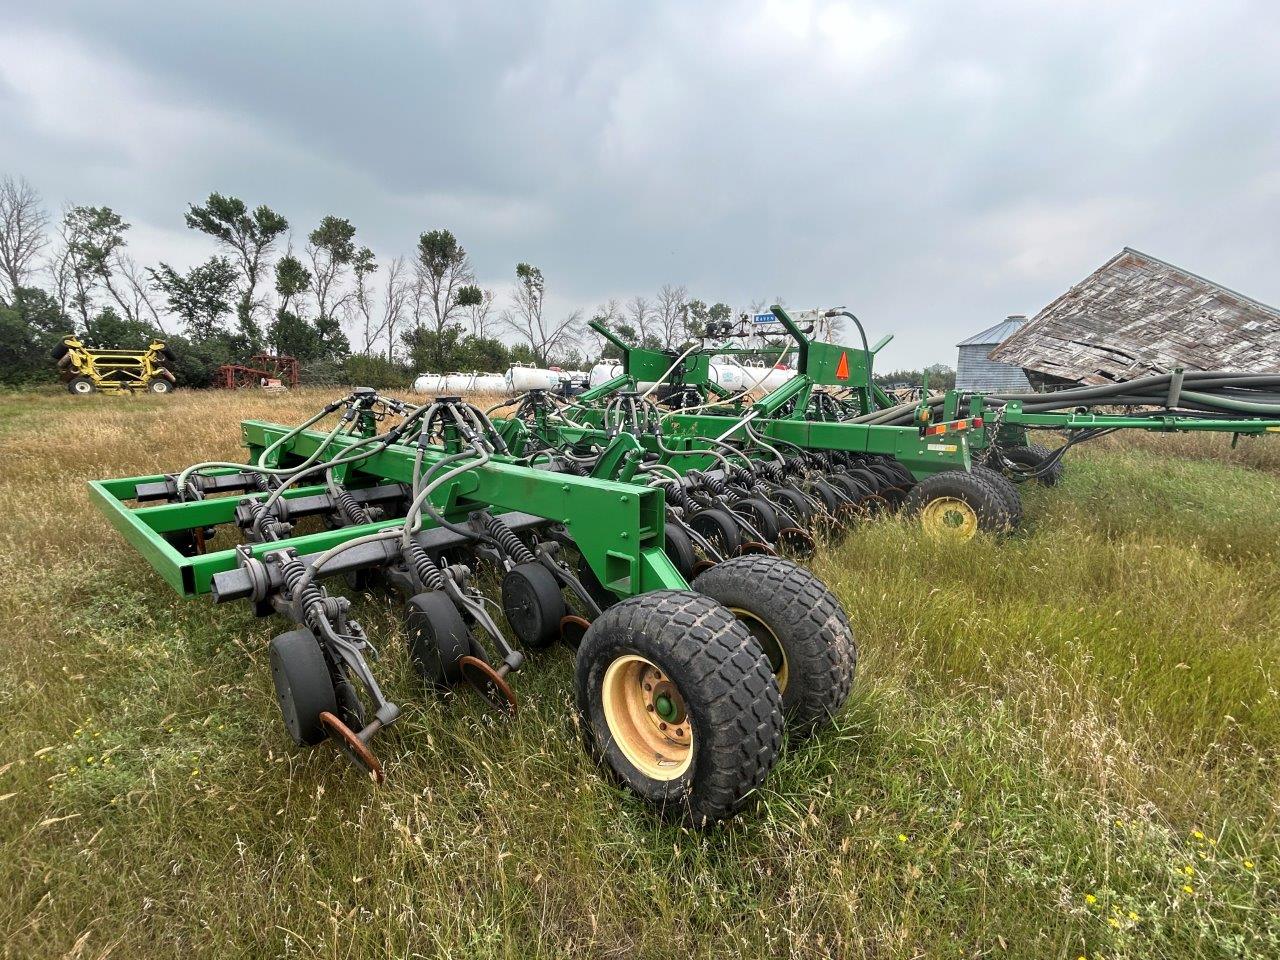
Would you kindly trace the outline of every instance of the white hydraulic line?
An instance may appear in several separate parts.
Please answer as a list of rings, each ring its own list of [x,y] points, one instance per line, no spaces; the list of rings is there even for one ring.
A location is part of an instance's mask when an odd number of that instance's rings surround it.
[[[759,416],[760,411],[753,410],[727,430],[722,435],[715,439],[715,443],[723,443],[735,432],[742,427],[748,424]]]

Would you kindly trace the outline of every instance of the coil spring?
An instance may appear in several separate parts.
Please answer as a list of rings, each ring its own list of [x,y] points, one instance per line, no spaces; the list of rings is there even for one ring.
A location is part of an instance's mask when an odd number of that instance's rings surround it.
[[[714,496],[721,496],[727,492],[727,486],[722,478],[703,475],[703,482],[706,489]]]
[[[783,464],[776,460],[772,460],[762,464],[760,468],[763,474],[768,478],[777,481],[782,480],[784,475],[784,468]]]
[[[490,514],[486,520],[486,530],[498,542],[500,546],[513,561],[518,564],[536,561],[535,555],[501,519]]]
[[[253,504],[253,521],[252,528],[260,534],[264,539],[275,541],[278,537],[275,527],[276,519],[274,514],[268,510],[263,502],[259,501]]]
[[[563,458],[557,461],[559,465],[559,471],[565,473],[576,476],[586,476],[586,473],[582,466],[570,459]]]
[[[445,585],[444,576],[438,566],[419,542],[411,539],[407,559],[418,579],[426,590],[435,590],[442,589]]]
[[[293,557],[281,564],[282,576],[291,601],[297,604],[302,611],[309,612],[318,605],[322,607],[325,603],[326,595],[322,588],[313,580],[309,583],[300,600],[294,593],[297,586],[306,573],[306,566],[299,558]]]
[[[754,479],[754,475],[746,468],[740,465],[733,465],[730,470],[730,479],[737,484],[744,486],[749,486]]]
[[[350,491],[343,487],[339,487],[337,495],[338,507],[351,524],[365,524],[370,523],[372,519],[364,506],[358,502]]]
[[[697,508],[683,485],[676,484],[665,486],[667,505],[678,507],[687,513],[692,512]]]

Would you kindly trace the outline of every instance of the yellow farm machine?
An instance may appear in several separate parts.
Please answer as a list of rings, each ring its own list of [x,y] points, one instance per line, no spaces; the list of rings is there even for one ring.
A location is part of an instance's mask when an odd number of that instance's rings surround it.
[[[155,339],[143,350],[91,348],[74,335],[67,335],[54,350],[54,357],[69,391],[76,395],[88,395],[96,392],[111,393],[131,393],[145,391],[157,394],[166,394],[172,390],[177,378],[166,366],[176,358],[163,341]]]

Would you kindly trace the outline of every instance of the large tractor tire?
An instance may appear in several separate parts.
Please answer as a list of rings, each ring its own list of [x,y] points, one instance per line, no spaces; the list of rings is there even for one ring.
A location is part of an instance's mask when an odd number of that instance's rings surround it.
[[[845,705],[856,670],[857,648],[845,611],[830,590],[811,572],[787,559],[767,556],[747,556],[724,562],[702,573],[694,582],[694,589],[724,604],[750,631],[766,653],[780,688],[784,715],[793,731],[808,732],[829,721]]]
[[[782,736],[782,699],[769,661],[746,626],[721,604],[696,592],[663,590],[621,600],[593,622],[578,648],[575,675],[576,702],[587,747],[621,783],[643,798],[698,826],[733,816],[763,782],[776,760]]]
[[[155,377],[148,381],[147,388],[150,393],[161,395],[170,393],[173,387],[169,380],[162,377]]]
[[[91,378],[86,376],[76,376],[67,382],[67,389],[71,394],[79,396],[86,396],[97,392],[97,388]]]
[[[936,474],[918,483],[907,497],[905,508],[909,515],[918,517],[926,531],[934,535],[965,541],[971,539],[980,532],[996,534],[1009,532],[1013,525],[1004,497],[986,478],[968,471],[948,470]]]

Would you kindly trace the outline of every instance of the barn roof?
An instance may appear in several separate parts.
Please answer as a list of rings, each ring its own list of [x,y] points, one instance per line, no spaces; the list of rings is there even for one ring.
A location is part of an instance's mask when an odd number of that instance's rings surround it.
[[[1027,317],[1019,315],[1012,315],[1003,321],[959,342],[956,346],[961,347],[975,345],[995,345],[1003,341],[1027,322]]]
[[[1280,311],[1145,253],[1127,248],[1077,285],[1053,301],[989,354],[992,360],[1019,365],[1035,373],[1080,383],[1103,383],[1130,379],[1154,371],[1164,372],[1177,367],[1258,372],[1280,371]]]

